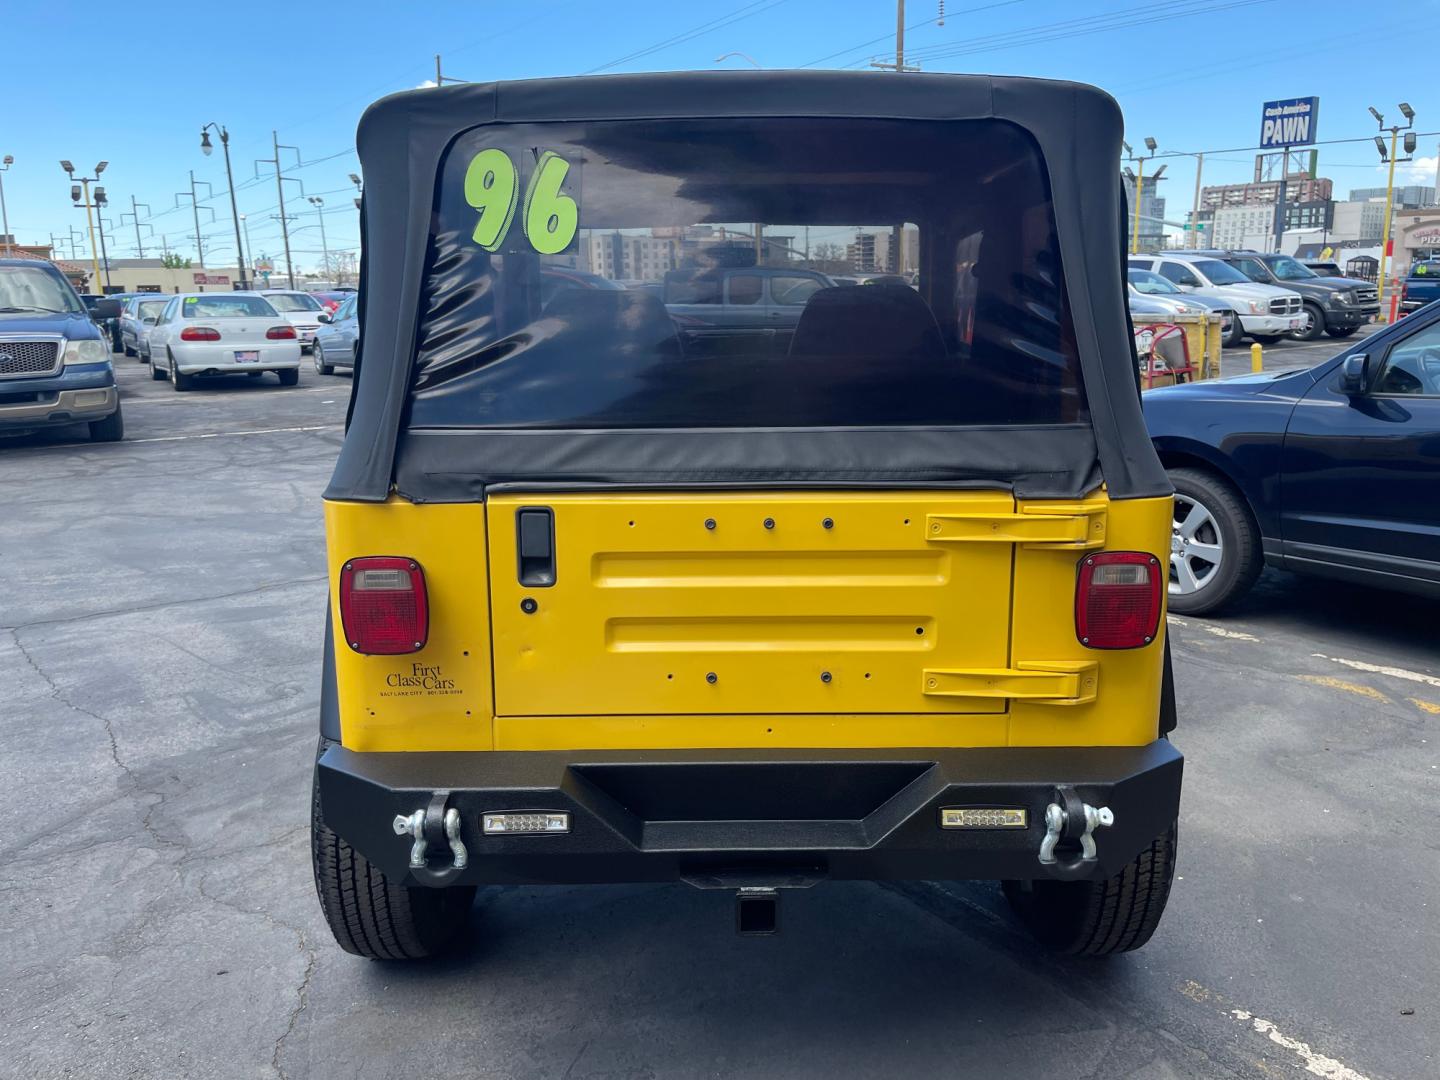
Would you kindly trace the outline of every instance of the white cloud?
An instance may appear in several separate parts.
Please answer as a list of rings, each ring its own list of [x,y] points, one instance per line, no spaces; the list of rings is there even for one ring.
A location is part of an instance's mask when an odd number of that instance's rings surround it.
[[[1437,164],[1440,160],[1437,156],[1421,156],[1399,167],[1404,170],[1407,184],[1435,184]]]

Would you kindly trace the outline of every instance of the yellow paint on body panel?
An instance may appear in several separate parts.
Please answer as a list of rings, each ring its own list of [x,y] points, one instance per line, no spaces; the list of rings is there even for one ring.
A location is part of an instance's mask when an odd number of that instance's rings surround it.
[[[1155,739],[1164,637],[1136,651],[1089,650],[1074,635],[1076,566],[1102,534],[1106,548],[1151,551],[1162,575],[1170,528],[1170,500],[1020,502],[1004,491],[755,492],[502,495],[484,504],[326,504],[343,742],[356,750],[995,746],[1143,744]],[[404,554],[425,569],[432,618],[427,646],[410,657],[361,657],[339,639],[338,572],[349,557]],[[522,587],[517,578],[516,509],[549,506],[555,521],[556,581],[549,587]],[[951,521],[993,520],[1016,532],[1014,541],[927,534],[937,514]],[[1015,526],[1031,514],[1073,517],[1083,525]]]
[[[1080,643],[1075,633],[1074,600],[1078,563],[1085,554],[1024,546],[1016,548],[1011,651],[1019,659],[1042,656],[1051,661],[1098,662],[1099,693],[1090,702],[1059,709],[1042,703],[1017,701],[1010,705],[1010,746],[1142,745],[1156,739],[1163,664],[1165,616],[1162,610],[1157,638],[1150,646],[1129,650],[1091,650]],[[1172,501],[1169,497],[1108,502],[1105,549],[1151,552],[1157,554],[1156,573],[1168,575],[1166,560],[1171,534]]]
[[[487,750],[492,748],[492,701],[484,505],[415,504],[393,498],[385,503],[326,502],[325,511],[337,682],[343,744],[350,749],[365,751],[424,750]],[[417,653],[395,656],[361,656],[344,641],[338,599],[339,572],[348,559],[375,555],[405,556],[418,562],[426,575],[430,620],[427,645]]]

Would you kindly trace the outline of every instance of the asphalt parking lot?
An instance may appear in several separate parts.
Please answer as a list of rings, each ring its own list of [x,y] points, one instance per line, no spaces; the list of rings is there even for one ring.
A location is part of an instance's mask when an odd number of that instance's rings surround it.
[[[76,430],[0,442],[0,739],[0,779],[10,795],[0,867],[0,1075],[17,1077],[597,1077],[1323,1077],[1332,1080],[1409,1080],[1440,1075],[1440,844],[1434,822],[1440,787],[1440,604],[1269,572],[1235,615],[1171,620],[1183,751],[1188,755],[1176,892],[1155,939],[1141,952],[1106,962],[1063,962],[1041,952],[1009,918],[992,884],[828,885],[786,896],[782,935],[737,939],[728,895],[664,886],[483,890],[462,956],[420,967],[374,964],[341,953],[323,924],[311,881],[308,844],[309,777],[316,734],[325,573],[320,497],[339,444],[350,379],[304,371],[298,388],[241,378],[178,395],[134,361],[116,357],[128,430],[124,444],[90,446]],[[1344,344],[1267,349],[1267,367],[1317,361]],[[1248,370],[1248,352],[1227,350],[1225,372]]]

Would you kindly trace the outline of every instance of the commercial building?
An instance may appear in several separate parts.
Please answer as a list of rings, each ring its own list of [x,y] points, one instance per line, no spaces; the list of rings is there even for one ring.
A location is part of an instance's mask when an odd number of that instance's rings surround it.
[[[678,268],[680,261],[681,238],[619,232],[621,231],[594,233],[583,238],[585,268],[591,272],[613,280],[659,280],[667,271]]]
[[[1267,204],[1273,207],[1277,200],[1280,182],[1276,180],[1202,187],[1201,206],[1208,209],[1218,209],[1223,207]],[[1307,203],[1332,200],[1333,184],[1330,179],[1321,177],[1313,178],[1304,173],[1288,177],[1286,181],[1286,201]]]
[[[1436,187],[1426,185],[1407,185],[1393,188],[1393,202],[1395,206],[1410,208],[1421,208],[1436,205]],[[1353,202],[1361,202],[1378,199],[1383,203],[1386,197],[1386,187],[1352,189],[1349,194],[1349,200]]]
[[[103,263],[99,288],[91,291],[114,293],[133,293],[144,292],[167,293],[217,291],[233,291],[240,286],[241,274],[237,268],[167,268],[161,259],[111,258],[108,262],[108,271]],[[274,283],[276,287],[283,287],[289,282],[282,277]],[[264,287],[257,283],[254,287]]]
[[[1213,210],[1211,227],[1206,230],[1207,244],[1217,248],[1249,248],[1257,250],[1270,250],[1274,237],[1274,222],[1275,212],[1273,204],[1225,206]]]
[[[1356,200],[1335,203],[1329,237],[1337,241],[1372,241],[1378,245],[1384,233],[1384,213],[1383,188],[1380,200]]]

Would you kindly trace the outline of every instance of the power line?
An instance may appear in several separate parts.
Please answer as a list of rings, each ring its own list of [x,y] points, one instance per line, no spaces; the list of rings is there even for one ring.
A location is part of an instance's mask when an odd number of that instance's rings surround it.
[[[1117,30],[1149,25],[1236,8],[1276,2],[1276,0],[1233,0],[1229,3],[1219,4],[1197,0],[1165,0],[1162,2],[1108,13],[1052,22],[945,44],[939,44],[912,50],[906,56],[919,61],[931,61],[1069,39]]]
[[[585,75],[599,73],[685,42],[778,6],[788,0],[752,0],[752,2],[721,16],[698,25],[671,37],[584,72]]]
[[[905,28],[906,33],[937,23],[944,19],[1012,5],[1023,2],[1023,0],[998,0],[1000,2],[992,3],[958,11],[953,11],[944,16],[938,15],[934,18],[923,20]],[[798,66],[802,68],[812,67],[839,56],[865,49],[871,45],[894,40],[894,33],[888,33],[827,55]]]

